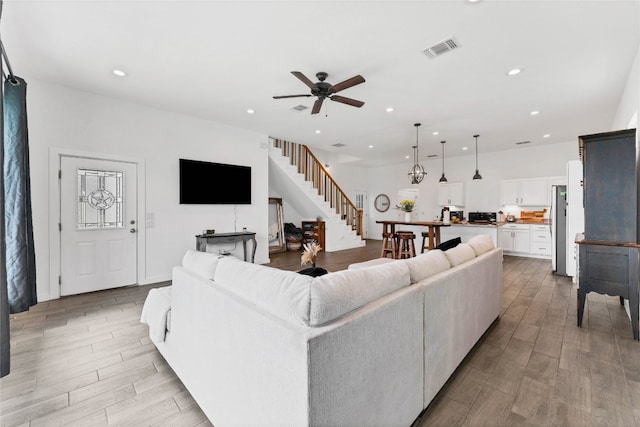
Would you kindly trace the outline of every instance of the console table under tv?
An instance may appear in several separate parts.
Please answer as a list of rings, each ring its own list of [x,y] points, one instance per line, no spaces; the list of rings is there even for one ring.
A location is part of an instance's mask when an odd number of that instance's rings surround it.
[[[221,233],[196,235],[197,242],[196,245],[196,250],[199,251],[206,252],[207,243],[216,244],[233,243],[242,241],[243,247],[244,260],[247,261],[247,247],[246,242],[251,240],[253,245],[251,256],[251,262],[254,263],[257,244],[255,236],[256,232],[248,232],[243,232]]]

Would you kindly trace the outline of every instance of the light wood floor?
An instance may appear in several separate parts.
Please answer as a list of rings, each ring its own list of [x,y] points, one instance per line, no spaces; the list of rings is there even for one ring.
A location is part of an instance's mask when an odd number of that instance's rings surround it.
[[[549,261],[505,256],[503,315],[467,358],[428,409],[416,422],[415,426],[599,425],[640,426],[640,343],[632,341],[630,322],[616,298],[589,294],[583,328],[576,328],[576,291],[568,279],[551,275]],[[11,316],[12,374],[0,380],[0,425],[5,426],[77,426],[124,425],[202,426],[211,425],[148,338],[146,326],[139,323],[141,308],[150,286],[140,286],[85,294],[37,304],[29,312]],[[332,271],[343,269],[350,263],[378,257],[380,241],[368,241],[367,247],[334,253],[320,253],[317,265]],[[290,270],[300,269],[298,252],[272,255],[272,266]]]

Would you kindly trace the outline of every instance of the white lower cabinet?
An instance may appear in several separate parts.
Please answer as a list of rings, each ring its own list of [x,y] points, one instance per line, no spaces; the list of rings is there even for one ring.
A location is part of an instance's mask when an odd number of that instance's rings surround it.
[[[552,249],[551,234],[549,225],[530,225],[530,253],[533,255],[538,255],[547,257],[551,257]]]
[[[498,230],[498,243],[505,253],[508,254],[541,258],[551,258],[551,240],[550,229],[548,225],[510,224],[505,224]]]
[[[505,252],[528,253],[530,249],[530,235],[529,225],[525,224],[505,224],[500,229],[498,236],[498,241],[499,245]]]

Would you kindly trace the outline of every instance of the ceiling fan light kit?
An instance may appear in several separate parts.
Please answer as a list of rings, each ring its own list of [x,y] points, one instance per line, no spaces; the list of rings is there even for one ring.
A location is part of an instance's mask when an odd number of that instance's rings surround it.
[[[411,184],[419,184],[424,178],[427,174],[423,166],[418,163],[419,154],[418,147],[418,130],[421,123],[415,123],[414,125],[416,128],[416,145],[412,147],[414,150],[414,164],[408,172],[408,176]]]
[[[273,96],[274,99],[279,99],[301,97],[309,97],[314,96],[318,98],[314,103],[311,114],[316,114],[320,112],[324,100],[328,98],[333,101],[341,103],[359,108],[363,106],[365,102],[338,95],[336,93],[351,87],[366,82],[362,76],[358,75],[334,85],[325,81],[328,76],[327,72],[319,72],[315,74],[319,81],[314,83],[302,73],[298,71],[292,71],[291,73],[311,89],[311,94],[305,94],[277,96]]]
[[[474,134],[476,149],[476,166],[475,173],[472,179],[475,180],[482,180],[482,177],[479,172],[478,165],[478,150],[477,139],[479,136],[477,133],[475,136]]]

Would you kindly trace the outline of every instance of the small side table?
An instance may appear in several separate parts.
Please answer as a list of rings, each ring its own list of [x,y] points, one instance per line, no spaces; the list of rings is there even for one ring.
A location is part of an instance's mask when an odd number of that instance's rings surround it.
[[[235,232],[231,233],[222,233],[198,235],[195,236],[197,240],[196,245],[196,251],[206,252],[206,247],[207,243],[217,244],[232,243],[242,241],[243,245],[243,249],[244,261],[247,261],[247,247],[246,242],[250,240],[253,244],[251,256],[251,262],[254,263],[257,244],[255,236],[256,232]]]

